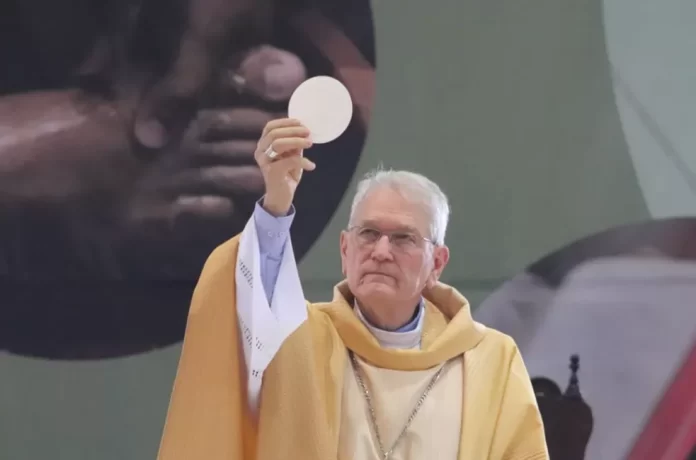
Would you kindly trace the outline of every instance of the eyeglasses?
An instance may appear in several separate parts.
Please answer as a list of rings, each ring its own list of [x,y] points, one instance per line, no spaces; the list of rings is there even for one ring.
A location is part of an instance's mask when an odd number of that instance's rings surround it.
[[[370,227],[360,226],[354,226],[347,229],[356,235],[359,245],[364,246],[370,246],[376,244],[383,236],[387,236],[390,243],[393,248],[403,251],[407,251],[422,248],[426,242],[436,245],[434,241],[411,232],[396,231],[394,232],[384,232]]]

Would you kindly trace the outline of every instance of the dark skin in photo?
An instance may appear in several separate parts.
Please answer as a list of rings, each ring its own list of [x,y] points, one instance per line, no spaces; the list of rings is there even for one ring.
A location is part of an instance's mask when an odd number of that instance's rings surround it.
[[[263,189],[262,177],[253,159],[256,142],[266,122],[284,115],[291,92],[309,76],[327,74],[340,78],[353,94],[357,116],[341,140],[311,150],[324,171],[298,193],[298,206],[316,221],[295,223],[300,230],[294,244],[299,256],[309,249],[342,198],[359,158],[369,117],[374,71],[373,41],[368,3],[359,21],[349,25],[350,39],[335,21],[346,17],[343,7],[320,5],[327,14],[308,2],[231,0],[58,0],[7,1],[0,8],[2,16],[14,19],[0,34],[0,59],[13,64],[0,78],[0,289],[4,296],[0,324],[0,347],[22,354],[78,359],[130,354],[176,342],[182,335],[189,298],[204,260],[213,248],[242,229]],[[345,154],[325,156],[335,149]]]

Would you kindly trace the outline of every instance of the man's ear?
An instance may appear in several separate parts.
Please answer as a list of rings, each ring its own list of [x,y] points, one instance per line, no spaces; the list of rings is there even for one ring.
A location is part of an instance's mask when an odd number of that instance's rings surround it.
[[[433,267],[429,276],[428,280],[426,284],[428,288],[433,288],[440,278],[446,266],[449,261],[450,256],[450,252],[448,247],[444,245],[440,246],[436,246],[433,251]]]
[[[347,256],[347,239],[348,235],[345,231],[341,231],[339,245],[340,243],[341,266],[342,274],[344,277],[347,276],[346,262]]]

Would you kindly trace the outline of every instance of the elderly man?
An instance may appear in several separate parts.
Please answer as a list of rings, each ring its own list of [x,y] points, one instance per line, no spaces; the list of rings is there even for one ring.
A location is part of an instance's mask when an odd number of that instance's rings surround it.
[[[448,201],[437,185],[420,175],[401,171],[376,171],[361,182],[353,202],[349,225],[339,238],[344,281],[337,285],[332,302],[309,305],[304,299],[288,232],[294,214],[293,197],[303,173],[316,167],[301,154],[312,145],[308,130],[295,120],[281,119],[268,123],[257,146],[256,158],[264,174],[266,194],[242,233],[220,247],[209,257],[193,298],[182,353],[159,454],[159,460],[281,459],[326,460],[420,459],[533,460],[548,458],[542,422],[526,368],[513,339],[473,321],[467,300],[453,288],[437,282],[450,257],[444,242],[449,213]]]

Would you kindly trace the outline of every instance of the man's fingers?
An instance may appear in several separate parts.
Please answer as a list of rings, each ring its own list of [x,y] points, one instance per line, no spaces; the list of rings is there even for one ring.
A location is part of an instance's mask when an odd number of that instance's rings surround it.
[[[310,133],[308,129],[300,125],[301,126],[283,127],[274,129],[268,132],[265,136],[265,140],[275,141],[280,139],[287,138],[297,137],[298,138],[309,138]]]
[[[283,175],[290,173],[291,171],[302,170],[313,171],[317,165],[305,157],[297,155],[296,156],[292,156],[278,160],[272,162],[268,167],[272,174]]]
[[[261,149],[265,152],[270,146],[276,153],[281,154],[294,150],[302,150],[310,148],[312,146],[312,142],[308,138],[302,137],[286,137],[274,140],[267,147],[261,146]]]
[[[261,137],[265,137],[268,133],[279,128],[303,126],[299,120],[291,118],[282,118],[280,119],[273,120],[267,123],[263,130]]]
[[[259,140],[258,151],[263,155],[270,147],[278,154],[282,154],[294,150],[303,150],[311,147],[313,142],[309,138],[309,130],[301,126],[280,127],[270,130]]]
[[[312,171],[316,168],[316,164],[310,160],[303,156],[301,164],[301,168],[306,171]]]
[[[276,161],[287,156],[293,156],[307,148],[311,147],[312,143],[305,138],[283,138],[275,141],[267,147],[260,144],[256,151],[255,158],[260,166]],[[269,147],[278,155],[274,158],[267,157],[267,154]]]

